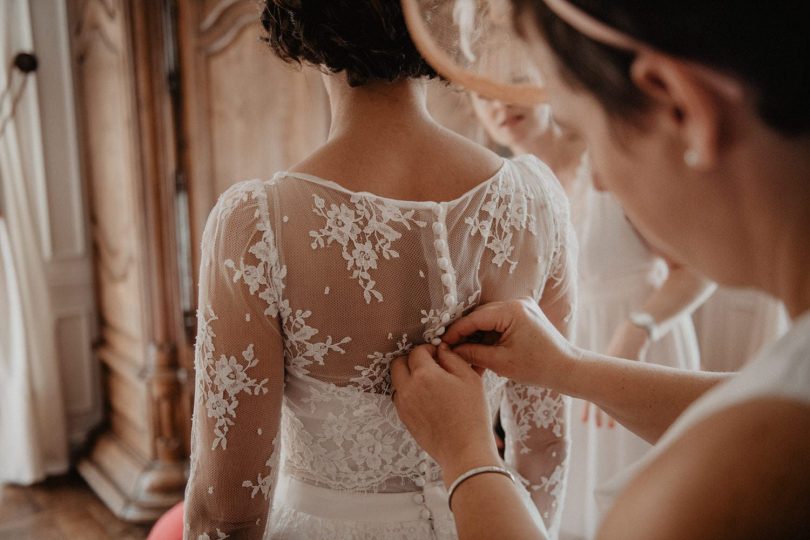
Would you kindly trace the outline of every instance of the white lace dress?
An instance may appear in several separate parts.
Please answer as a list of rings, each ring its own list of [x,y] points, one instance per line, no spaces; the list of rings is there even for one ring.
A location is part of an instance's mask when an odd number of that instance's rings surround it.
[[[548,168],[531,156],[505,162],[497,174],[455,200],[441,203],[399,201],[347,190],[330,181],[295,173],[279,173],[268,181],[244,181],[223,194],[210,216],[204,233],[199,303],[195,399],[190,476],[186,497],[185,538],[456,538],[438,466],[422,451],[398,419],[390,397],[389,362],[418,344],[438,340],[447,325],[481,302],[531,295],[566,332],[570,325],[576,268],[566,197]],[[513,383],[489,374],[485,379],[492,412],[499,410],[507,435],[506,461],[526,480],[526,498],[555,536],[564,489],[567,403],[550,390]]]

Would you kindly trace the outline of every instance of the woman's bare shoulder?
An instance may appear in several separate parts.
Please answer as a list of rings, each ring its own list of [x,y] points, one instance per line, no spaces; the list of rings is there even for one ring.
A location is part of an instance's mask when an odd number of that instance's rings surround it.
[[[440,126],[429,126],[397,138],[381,135],[360,134],[329,141],[289,170],[338,181],[351,190],[369,191],[393,198],[407,199],[435,198],[448,201],[495,174],[503,163],[503,158],[486,148]]]
[[[706,539],[793,538],[810,537],[810,439],[810,406],[786,399],[760,398],[718,412],[690,429],[638,475],[619,497],[604,522],[600,538],[629,540]]]

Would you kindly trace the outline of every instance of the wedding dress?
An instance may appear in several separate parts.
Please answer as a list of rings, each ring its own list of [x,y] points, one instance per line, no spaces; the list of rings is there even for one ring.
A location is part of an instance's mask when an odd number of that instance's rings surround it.
[[[529,295],[567,321],[574,308],[575,251],[565,195],[548,167],[529,156],[505,162],[495,175],[455,200],[440,203],[403,201],[348,190],[331,181],[299,173],[281,172],[269,180],[238,183],[223,194],[209,217],[203,239],[196,358],[196,386],[190,478],[186,496],[186,538],[456,538],[439,466],[418,446],[398,418],[391,399],[389,363],[421,342],[438,342],[447,326],[480,303]],[[491,410],[500,412],[507,436],[506,463],[521,475],[539,527],[549,523],[553,537],[564,495],[567,403],[551,390],[518,384],[487,373],[485,383]]]

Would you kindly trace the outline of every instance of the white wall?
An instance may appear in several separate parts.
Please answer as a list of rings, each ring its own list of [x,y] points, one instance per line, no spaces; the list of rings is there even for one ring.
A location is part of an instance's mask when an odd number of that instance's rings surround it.
[[[44,258],[46,262],[52,311],[44,317],[54,334],[60,364],[69,434],[73,446],[80,444],[90,429],[101,420],[102,408],[98,368],[91,351],[96,332],[96,318],[92,274],[92,249],[88,233],[87,200],[80,168],[68,25],[65,0],[25,0],[29,5],[35,53],[40,61],[34,81],[37,95],[17,116],[20,123],[40,132],[41,145],[30,148],[31,177],[34,181],[31,192],[32,206],[36,208]]]

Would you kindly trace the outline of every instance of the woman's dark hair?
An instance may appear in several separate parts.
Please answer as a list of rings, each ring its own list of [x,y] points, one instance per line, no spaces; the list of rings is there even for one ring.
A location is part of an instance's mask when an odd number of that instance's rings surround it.
[[[569,0],[576,6],[606,24],[672,55],[696,61],[739,78],[755,91],[759,116],[772,128],[786,135],[794,136],[810,134],[810,3],[802,1],[776,0],[765,2],[725,0]],[[637,119],[647,103],[645,96],[630,79],[630,69],[635,55],[599,43],[583,35],[554,14],[542,0],[513,0],[517,17],[531,16],[560,60],[564,77],[571,83],[591,91],[606,109],[617,116]]]
[[[373,82],[394,82],[408,78],[435,77],[436,73],[420,55],[410,38],[403,16],[399,0],[265,0],[260,22],[267,32],[265,39],[277,56],[286,62],[319,66],[333,73],[345,72],[350,85],[354,87]]]

